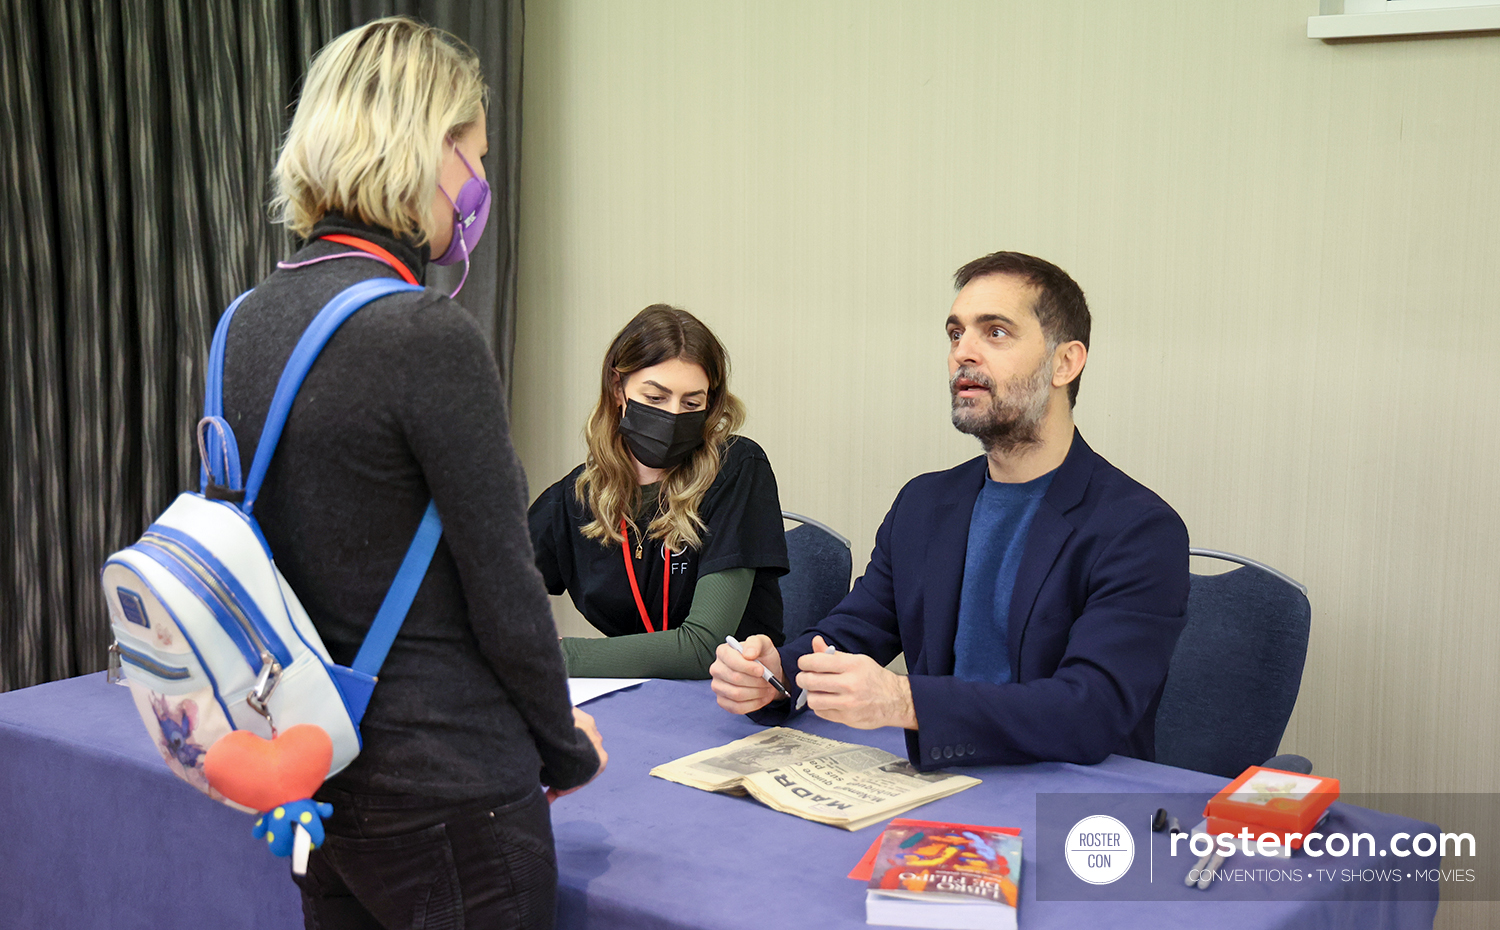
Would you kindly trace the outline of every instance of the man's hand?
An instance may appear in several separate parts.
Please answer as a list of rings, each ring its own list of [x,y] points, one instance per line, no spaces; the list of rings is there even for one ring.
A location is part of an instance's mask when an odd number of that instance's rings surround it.
[[[603,746],[602,739],[593,717],[587,713],[575,707],[573,711],[576,728],[583,731],[593,745],[599,758],[598,769],[585,785],[580,785],[569,789],[559,790],[549,787],[545,793],[549,804],[566,795],[577,791],[595,779],[604,771],[607,764],[608,755]]]
[[[758,710],[779,697],[778,692],[762,676],[762,667],[767,669],[780,680],[784,681],[779,653],[768,636],[757,633],[744,642],[742,654],[726,643],[718,646],[714,663],[710,667],[711,685],[720,706],[731,713],[745,714]]]
[[[868,656],[829,652],[821,636],[814,636],[813,652],[801,657],[796,682],[808,694],[808,705],[819,717],[860,729],[894,726],[915,730],[918,726],[908,680],[881,666]]]

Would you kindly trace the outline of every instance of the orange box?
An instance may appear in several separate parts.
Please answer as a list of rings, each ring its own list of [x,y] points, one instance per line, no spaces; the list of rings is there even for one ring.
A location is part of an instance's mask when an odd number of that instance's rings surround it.
[[[1339,797],[1340,785],[1337,779],[1312,776],[1255,766],[1251,766],[1210,800],[1205,807],[1207,832],[1213,836],[1221,833],[1238,834],[1247,826],[1256,838],[1267,831],[1281,836],[1310,833],[1329,805]],[[1297,836],[1290,845],[1294,848],[1301,848],[1303,837]]]

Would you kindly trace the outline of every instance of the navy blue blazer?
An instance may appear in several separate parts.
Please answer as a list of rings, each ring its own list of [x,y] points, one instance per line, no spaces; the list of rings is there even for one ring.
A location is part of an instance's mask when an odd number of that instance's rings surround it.
[[[1075,430],[1069,453],[1056,473],[1031,524],[1009,607],[1009,656],[1014,682],[998,685],[953,678],[958,610],[972,508],[986,478],[987,460],[983,455],[949,470],[917,476],[902,489],[878,531],[868,569],[830,616],[780,650],[783,669],[794,679],[798,657],[811,651],[811,636],[820,634],[843,651],[868,655],[884,665],[904,650],[919,730],[906,732],[910,760],[922,770],[957,764],[1007,764],[1055,761],[1094,764],[1112,753],[1154,759],[1154,719],[1171,656],[1184,623],[1189,584],[1187,530],[1171,506],[1092,451]],[[785,721],[789,706],[783,701],[753,715],[762,724]]]

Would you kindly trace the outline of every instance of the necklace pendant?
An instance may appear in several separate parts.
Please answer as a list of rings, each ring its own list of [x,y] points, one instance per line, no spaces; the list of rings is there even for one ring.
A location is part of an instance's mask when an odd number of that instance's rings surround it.
[[[643,550],[642,545],[638,543],[635,552],[635,559],[640,561],[643,557]]]

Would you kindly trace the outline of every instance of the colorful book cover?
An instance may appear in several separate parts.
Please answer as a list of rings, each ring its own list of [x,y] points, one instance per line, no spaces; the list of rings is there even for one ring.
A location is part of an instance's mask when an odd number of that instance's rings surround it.
[[[952,896],[981,899],[1016,907],[1022,848],[1017,829],[895,820],[883,834],[868,885],[870,891],[889,896],[934,901]]]

